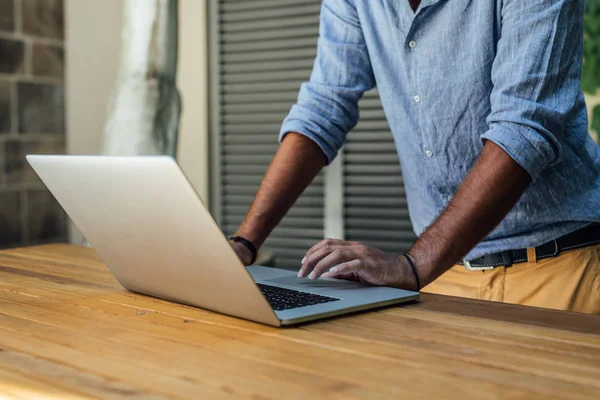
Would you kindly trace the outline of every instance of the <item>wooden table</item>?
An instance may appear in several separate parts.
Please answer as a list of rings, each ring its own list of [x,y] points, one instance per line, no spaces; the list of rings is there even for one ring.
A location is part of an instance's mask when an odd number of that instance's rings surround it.
[[[0,397],[29,399],[126,398],[195,398],[309,399],[394,398],[547,398],[600,399],[600,317],[429,295],[424,295],[419,303],[311,324],[296,328],[277,329],[128,292],[123,290],[91,249],[65,244],[0,251]]]

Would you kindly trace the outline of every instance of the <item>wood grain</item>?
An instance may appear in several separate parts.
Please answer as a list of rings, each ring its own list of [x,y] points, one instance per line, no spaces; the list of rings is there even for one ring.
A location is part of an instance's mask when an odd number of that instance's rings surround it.
[[[600,317],[424,294],[418,303],[309,324],[296,328],[279,329],[124,291],[92,249],[66,245],[49,245],[0,251],[0,398],[33,398],[42,394],[49,398],[218,398],[289,399],[324,398],[343,399],[366,398],[507,398],[557,398],[600,399]]]

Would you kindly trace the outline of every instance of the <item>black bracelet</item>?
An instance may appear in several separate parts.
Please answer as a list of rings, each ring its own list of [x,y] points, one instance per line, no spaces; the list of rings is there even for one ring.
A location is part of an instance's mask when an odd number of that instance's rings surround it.
[[[417,291],[419,291],[421,286],[420,285],[420,281],[418,273],[415,265],[408,255],[405,252],[403,255],[407,260],[410,265],[416,281],[417,287]]]
[[[242,243],[252,254],[252,259],[250,263],[251,265],[254,264],[257,258],[257,250],[255,246],[248,240],[242,237],[238,236],[234,236],[230,238],[231,241],[238,242]]]

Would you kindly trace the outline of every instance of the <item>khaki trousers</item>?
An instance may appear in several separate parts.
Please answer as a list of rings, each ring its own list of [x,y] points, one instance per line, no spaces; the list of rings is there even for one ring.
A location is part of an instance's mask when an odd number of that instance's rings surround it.
[[[423,292],[493,301],[594,314],[600,314],[600,244],[562,253],[556,257],[536,261],[535,249],[528,249],[528,262],[516,264],[510,267],[498,267],[490,270],[478,271],[468,271],[461,265],[456,265],[422,290]]]

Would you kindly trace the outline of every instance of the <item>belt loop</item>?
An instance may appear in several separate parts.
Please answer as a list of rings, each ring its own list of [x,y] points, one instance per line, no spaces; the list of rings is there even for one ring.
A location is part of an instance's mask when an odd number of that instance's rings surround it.
[[[537,261],[536,249],[534,248],[527,248],[527,262],[530,263],[536,263]]]
[[[510,251],[504,251],[500,253],[502,254],[503,264],[505,267],[509,267],[512,266],[512,257]]]

